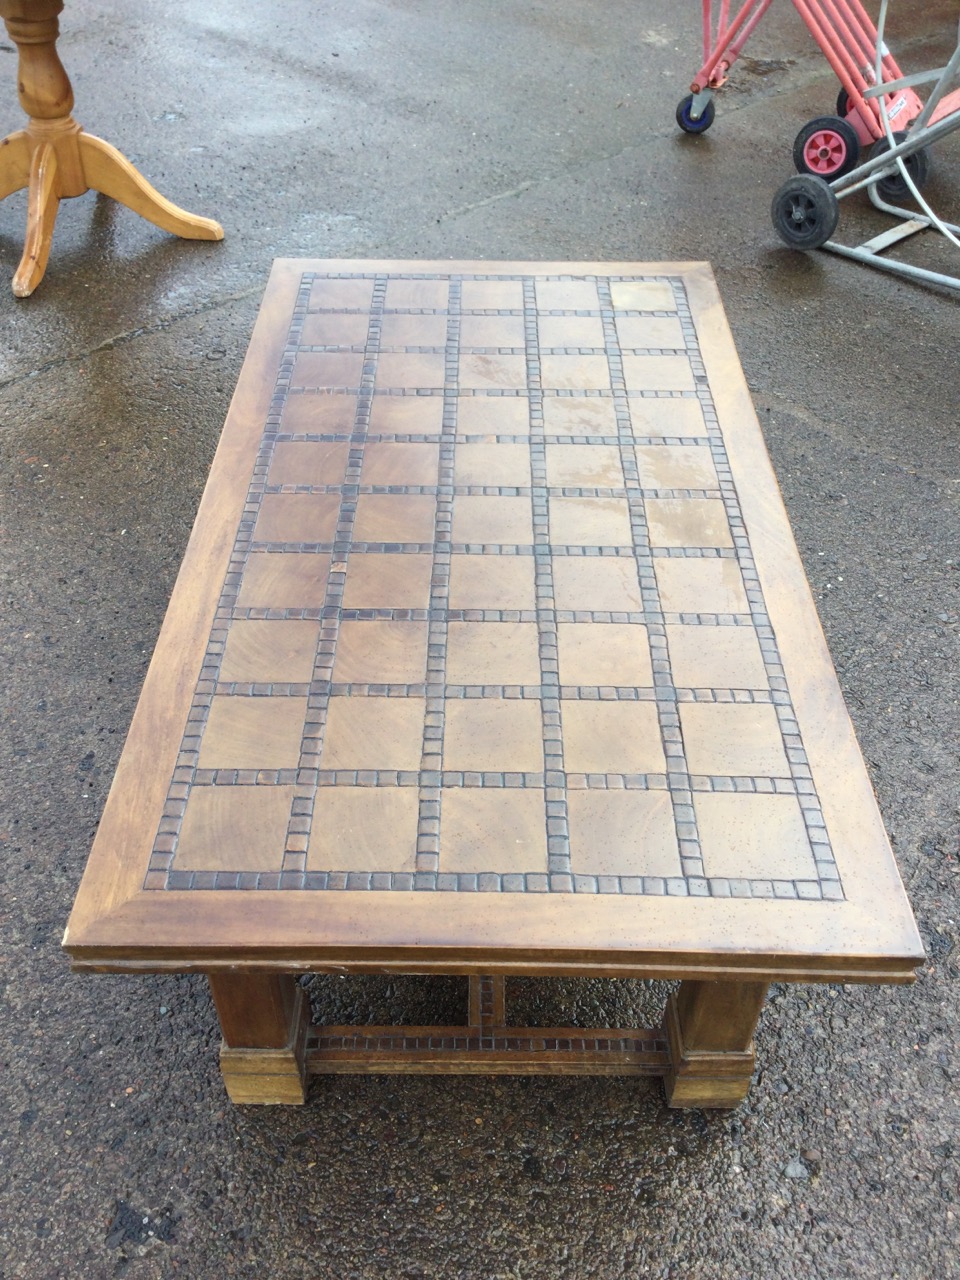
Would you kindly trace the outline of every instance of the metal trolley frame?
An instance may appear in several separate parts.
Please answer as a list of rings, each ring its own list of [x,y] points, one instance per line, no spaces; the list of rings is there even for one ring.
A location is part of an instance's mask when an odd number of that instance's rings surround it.
[[[792,152],[797,175],[783,184],[775,196],[770,211],[777,234],[791,247],[802,250],[824,248],[861,262],[930,283],[960,289],[960,279],[879,255],[921,230],[935,229],[960,249],[960,227],[939,218],[920,193],[930,173],[930,146],[960,126],[960,31],[957,48],[944,67],[905,76],[883,38],[890,0],[882,0],[876,27],[860,0],[792,0],[841,83],[835,115],[812,119],[799,131]],[[773,0],[746,0],[732,13],[731,0],[703,0],[703,62],[693,79],[690,93],[677,107],[676,120],[685,133],[704,133],[715,121],[714,97]],[[865,189],[874,207],[898,220],[896,225],[858,246],[846,246],[831,239],[839,221],[839,200]],[[897,201],[913,197],[919,208],[907,210]],[[915,90],[924,85],[933,86],[925,102]]]

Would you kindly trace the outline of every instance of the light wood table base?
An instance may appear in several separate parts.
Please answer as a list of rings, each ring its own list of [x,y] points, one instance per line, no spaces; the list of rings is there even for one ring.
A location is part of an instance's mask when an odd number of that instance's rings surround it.
[[[350,1074],[420,1074],[662,1076],[670,1107],[733,1108],[747,1096],[754,1068],[753,1032],[768,989],[764,983],[685,982],[669,1000],[663,1025],[657,1029],[528,1028],[507,1025],[504,977],[500,976],[470,977],[468,1021],[466,1026],[310,1026],[306,994],[291,975],[213,975],[209,978],[224,1037],[219,1061],[230,1100],[246,1104],[299,1104],[305,1102],[307,1075]]]
[[[190,214],[161,196],[114,146],[85,132],[71,115],[74,100],[71,85],[56,51],[62,0],[0,0],[0,14],[19,52],[18,84],[20,104],[29,117],[28,126],[0,141],[0,199],[25,188],[29,191],[27,230],[22,260],[13,280],[13,293],[19,297],[30,296],[43,277],[50,250],[60,199],[81,196],[90,189],[107,195],[168,232],[187,239],[222,240],[224,231],[216,221]]]

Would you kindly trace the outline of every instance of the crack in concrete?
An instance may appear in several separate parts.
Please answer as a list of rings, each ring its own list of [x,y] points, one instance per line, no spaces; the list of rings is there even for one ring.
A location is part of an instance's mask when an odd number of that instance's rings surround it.
[[[502,200],[517,196],[537,185],[541,185],[555,179],[561,173],[554,173],[538,179],[532,179],[506,191],[500,192],[441,214],[437,219],[438,224],[475,210],[489,206]],[[611,157],[601,156],[595,158],[604,159]]]
[[[26,372],[14,374],[0,381],[1,391],[69,364],[87,359],[98,353],[110,350],[141,338],[150,337],[167,330],[188,319],[211,312],[235,302],[262,296],[264,284],[214,300],[147,326],[143,326],[114,335],[87,349],[51,359]]]

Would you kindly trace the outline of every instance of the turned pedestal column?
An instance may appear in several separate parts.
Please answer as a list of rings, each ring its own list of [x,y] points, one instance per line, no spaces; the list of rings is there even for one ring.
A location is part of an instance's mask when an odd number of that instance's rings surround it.
[[[165,230],[188,239],[221,240],[224,234],[218,222],[189,214],[161,196],[111,144],[84,132],[71,115],[75,97],[56,49],[62,0],[0,0],[0,14],[19,53],[18,80],[19,102],[29,118],[27,127],[0,140],[0,199],[16,191],[28,188],[28,223],[23,256],[13,281],[13,292],[21,298],[31,294],[44,275],[60,199],[82,195],[90,188],[113,198]]]

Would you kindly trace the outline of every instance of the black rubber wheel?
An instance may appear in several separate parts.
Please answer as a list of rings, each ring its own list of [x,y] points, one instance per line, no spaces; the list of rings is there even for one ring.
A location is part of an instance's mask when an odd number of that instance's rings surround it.
[[[715,107],[713,101],[709,100],[699,118],[694,119],[691,114],[693,102],[692,94],[681,100],[676,109],[676,122],[684,132],[691,134],[700,134],[706,132],[714,122],[715,116]]]
[[[783,184],[774,197],[771,207],[771,215],[775,230],[786,245],[797,250],[815,249],[824,244],[832,235],[839,219],[839,204],[835,195],[827,183],[821,178],[804,174],[791,178]]]
[[[850,108],[850,102],[848,93],[846,89],[841,88],[838,94],[836,104],[836,113],[838,117],[845,119]]]
[[[931,161],[928,149],[922,147],[902,159],[906,170],[919,191],[923,187],[930,177]],[[910,193],[898,166],[893,172],[885,175],[877,181],[876,188],[880,196],[889,201],[902,199]],[[882,138],[871,147],[870,158],[882,155],[890,149],[886,138]],[[893,132],[894,142],[899,143],[905,139],[906,134],[902,132]]]
[[[794,143],[793,152],[794,163],[798,172],[820,177],[829,182],[844,175],[856,167],[860,158],[860,143],[855,130],[844,118],[826,116],[809,121],[799,132]]]

